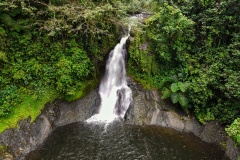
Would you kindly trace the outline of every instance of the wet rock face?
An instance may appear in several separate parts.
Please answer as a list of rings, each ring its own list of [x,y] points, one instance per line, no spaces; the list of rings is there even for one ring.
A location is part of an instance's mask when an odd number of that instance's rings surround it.
[[[150,124],[151,118],[154,111],[155,110],[153,106],[154,106],[153,96],[151,95],[152,93],[151,91],[147,91],[139,84],[134,81],[130,78],[128,78],[127,81],[128,81],[128,85],[131,89],[132,91],[133,101],[130,105],[128,110],[125,116],[125,119],[126,123],[140,125],[146,124]]]
[[[42,114],[38,116],[34,123],[30,123],[30,118],[23,120],[19,122],[19,128],[10,129],[3,132],[0,136],[0,145],[7,146],[9,152],[17,159],[24,159],[24,155],[35,149],[40,145],[41,145],[47,136],[58,126],[64,125],[70,123],[78,121],[83,121],[92,116],[97,110],[100,103],[100,98],[96,89],[84,98],[75,102],[71,103],[56,101],[52,104],[48,104],[42,112]],[[9,156],[4,159],[12,157],[8,154]]]
[[[158,92],[153,90],[146,90],[139,84],[134,81],[130,78],[128,78],[128,84],[132,90],[133,96],[133,101],[129,108],[125,117],[125,122],[129,124],[142,125],[144,124],[149,125],[159,125],[165,127],[169,127],[180,131],[189,132],[199,137],[204,141],[210,143],[214,143],[218,144],[226,151],[225,156],[233,160],[237,160],[237,158],[240,154],[239,148],[235,147],[233,141],[229,138],[227,136],[225,132],[223,127],[218,123],[214,121],[215,122],[208,122],[204,125],[199,123],[194,116],[190,116],[180,110],[178,110],[179,106],[173,106],[172,104],[165,101],[161,100],[160,96]]]

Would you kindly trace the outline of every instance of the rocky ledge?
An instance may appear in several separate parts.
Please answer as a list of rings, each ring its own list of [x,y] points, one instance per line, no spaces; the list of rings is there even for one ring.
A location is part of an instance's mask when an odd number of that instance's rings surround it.
[[[133,100],[125,116],[125,123],[136,125],[158,125],[172,128],[184,132],[190,132],[199,137],[204,141],[211,143],[215,143],[221,146],[225,151],[225,157],[222,159],[228,159],[237,160],[237,158],[240,154],[239,148],[235,147],[231,138],[228,138],[222,126],[216,122],[209,122],[204,125],[200,124],[195,118],[194,116],[190,116],[177,109],[177,107],[165,101],[161,100],[160,95],[156,90],[145,90],[141,85],[130,78],[128,78],[128,83],[133,93]],[[5,153],[0,154],[0,159],[9,160],[15,159],[19,160],[23,159],[26,154],[35,149],[41,144],[56,127],[70,123],[80,121],[84,121],[97,112],[100,102],[100,98],[96,88],[96,90],[94,90],[82,99],[71,103],[64,102],[56,100],[53,104],[47,104],[45,108],[35,121],[34,123],[30,123],[31,119],[30,118],[20,121],[18,128],[10,129],[3,132],[0,136],[0,146],[6,146],[6,150]]]

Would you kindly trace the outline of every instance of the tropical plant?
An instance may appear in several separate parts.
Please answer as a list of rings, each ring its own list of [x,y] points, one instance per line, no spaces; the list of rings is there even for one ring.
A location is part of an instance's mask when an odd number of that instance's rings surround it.
[[[231,136],[233,138],[237,145],[240,145],[240,118],[236,118],[238,119],[235,119],[233,123],[228,127],[225,129],[229,136]]]

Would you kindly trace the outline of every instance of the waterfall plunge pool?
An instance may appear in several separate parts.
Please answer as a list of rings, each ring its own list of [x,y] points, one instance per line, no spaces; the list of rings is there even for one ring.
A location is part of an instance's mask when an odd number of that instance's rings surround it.
[[[224,152],[216,145],[206,143],[202,141],[197,137],[192,134],[180,132],[169,128],[165,128],[158,126],[141,126],[124,124],[120,121],[115,121],[107,125],[103,123],[94,124],[94,123],[77,122],[59,127],[48,137],[44,143],[35,150],[31,152],[26,156],[26,160],[175,160],[217,160],[224,159]]]
[[[99,88],[99,92],[101,99],[101,104],[99,108],[99,112],[87,121],[92,123],[82,122],[74,123],[59,127],[47,138],[45,142],[34,151],[30,152],[26,157],[26,160],[175,160],[215,160],[223,159],[224,155],[224,151],[223,151],[215,145],[209,144],[203,142],[192,134],[182,133],[169,128],[165,128],[157,126],[145,126],[129,125],[125,124],[120,120],[111,121],[116,117],[123,118],[132,100],[132,90],[127,86],[125,62],[127,52],[126,49],[126,42],[129,36],[130,28],[128,34],[128,35],[122,38],[120,42],[115,46],[114,50],[110,52],[106,65],[106,70]],[[99,121],[106,121],[112,123],[99,123]]]

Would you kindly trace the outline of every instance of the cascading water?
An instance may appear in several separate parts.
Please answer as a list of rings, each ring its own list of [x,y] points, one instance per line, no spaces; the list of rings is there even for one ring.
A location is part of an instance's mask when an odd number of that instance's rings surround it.
[[[102,80],[100,85],[99,92],[101,99],[101,104],[99,109],[99,113],[87,120],[87,122],[96,121],[105,121],[110,122],[114,120],[115,118],[119,117],[123,118],[132,100],[132,93],[131,89],[127,86],[125,61],[127,52],[125,46],[126,46],[126,42],[129,36],[129,33],[128,36],[123,37],[121,40],[110,53],[106,65],[106,69],[105,74]]]

